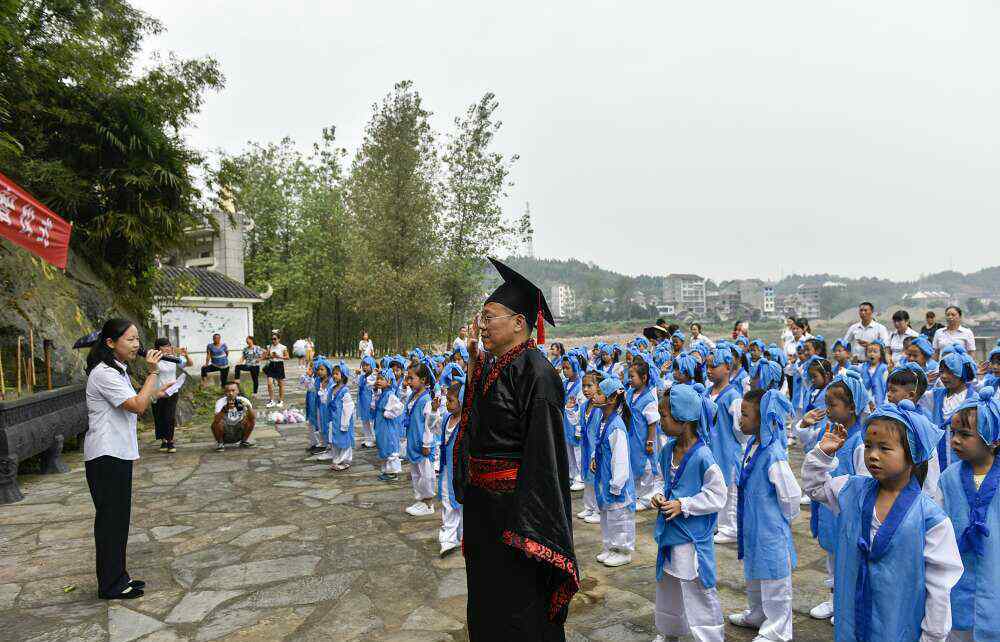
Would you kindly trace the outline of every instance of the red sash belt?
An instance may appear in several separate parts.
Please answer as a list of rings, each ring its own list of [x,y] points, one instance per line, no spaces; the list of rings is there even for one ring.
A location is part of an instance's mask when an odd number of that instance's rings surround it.
[[[470,457],[469,471],[471,484],[480,488],[496,492],[512,492],[516,486],[520,462],[516,460],[494,459]]]

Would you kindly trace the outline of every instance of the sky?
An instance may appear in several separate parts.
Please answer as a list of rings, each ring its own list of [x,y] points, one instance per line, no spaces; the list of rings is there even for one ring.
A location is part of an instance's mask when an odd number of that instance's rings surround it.
[[[1000,263],[995,247],[1000,239],[1000,80],[1000,4],[992,0],[815,0],[684,2],[485,2],[354,0],[134,0],[135,5],[162,20],[167,32],[148,41],[146,50],[217,58],[227,79],[225,90],[210,95],[187,138],[196,148],[237,153],[250,141],[268,142],[291,136],[305,151],[325,126],[336,125],[339,144],[354,152],[375,104],[400,80],[412,79],[440,132],[488,90],[497,94],[503,126],[496,148],[507,155],[519,154],[505,211],[518,217],[529,202],[535,231],[534,252],[540,258],[576,258],[631,275],[694,272],[716,280],[820,272],[907,280],[948,268],[968,272]]]

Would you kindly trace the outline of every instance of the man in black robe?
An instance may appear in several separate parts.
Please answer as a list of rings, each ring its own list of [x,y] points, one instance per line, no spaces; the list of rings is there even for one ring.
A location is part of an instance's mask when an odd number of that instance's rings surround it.
[[[544,322],[554,323],[540,290],[508,267],[491,259],[505,281],[488,299],[473,326],[470,347],[470,365],[455,456],[455,495],[463,505],[464,532],[463,549],[466,560],[468,591],[467,621],[471,641],[562,641],[569,602],[579,588],[579,573],[573,545],[567,452],[563,429],[564,390],[559,376],[530,336],[537,324],[540,342],[544,342]]]

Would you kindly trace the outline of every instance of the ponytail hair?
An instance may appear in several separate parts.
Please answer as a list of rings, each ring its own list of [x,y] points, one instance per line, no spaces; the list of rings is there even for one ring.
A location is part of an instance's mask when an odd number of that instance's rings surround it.
[[[130,320],[119,318],[111,318],[105,322],[95,344],[90,349],[87,359],[86,371],[88,375],[99,363],[103,363],[120,374],[126,374],[117,364],[113,350],[107,344],[108,339],[115,343],[133,324]]]
[[[433,392],[434,382],[435,381],[432,373],[429,367],[423,362],[417,362],[410,365],[410,368],[418,378],[424,381],[425,387],[429,389]]]
[[[630,368],[634,369],[639,378],[645,381],[644,386],[648,387],[652,382],[648,364],[645,360],[640,358],[641,359],[634,359],[630,365]]]
[[[614,394],[618,398],[611,410],[606,416],[610,417],[615,411],[620,411],[623,421],[627,428],[631,423],[631,410],[627,401],[625,390],[620,390]]]

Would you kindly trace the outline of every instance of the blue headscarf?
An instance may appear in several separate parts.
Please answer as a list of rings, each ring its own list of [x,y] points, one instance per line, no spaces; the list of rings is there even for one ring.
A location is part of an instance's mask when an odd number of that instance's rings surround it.
[[[459,381],[463,383],[465,382],[465,373],[459,364],[454,362],[449,362],[444,368],[440,376],[440,383],[443,390],[450,386],[452,382]]]
[[[1000,355],[1000,340],[998,340],[995,348],[989,353],[987,360],[991,360],[995,357]]]
[[[319,381],[318,370],[319,366],[324,366],[326,369],[328,378],[332,378],[333,372],[333,363],[322,357],[317,357],[313,362],[313,371],[316,381]]]
[[[734,364],[734,356],[729,346],[731,344],[727,344],[723,347],[719,347],[718,344],[715,350],[710,351],[709,355],[713,361],[713,364],[717,366],[723,363],[727,364],[731,366]]]
[[[699,384],[692,385],[686,384],[674,384],[668,392],[669,402],[671,416],[676,420],[682,422],[698,422],[697,434],[701,440],[707,444],[710,444],[710,426],[714,420],[717,409],[715,402],[703,394],[705,388]]]
[[[388,356],[381,357],[380,364],[380,368],[390,368],[392,361],[392,357]]]
[[[682,331],[678,330],[671,335],[671,340],[675,338],[679,339],[682,343],[686,340],[686,336],[685,335]]]
[[[395,390],[397,386],[397,383],[395,375],[391,368],[387,367],[378,370],[378,376],[387,380],[390,384],[390,389]]]
[[[649,374],[649,380],[648,385],[654,392],[659,387],[661,380],[660,372],[658,367],[651,356],[641,352],[638,357],[646,363]]]
[[[977,430],[986,445],[992,447],[1000,440],[1000,402],[995,396],[996,392],[994,388],[987,386],[978,391],[978,396],[968,395],[965,401],[960,406],[958,410],[977,408]]]
[[[902,401],[898,404],[886,403],[879,406],[866,420],[864,424],[866,430],[872,421],[879,419],[890,419],[901,423],[906,429],[907,442],[912,461],[916,464],[928,461],[935,451],[936,447],[944,432],[922,413],[918,411],[914,403],[908,399]]]
[[[734,345],[739,349],[742,354],[743,349],[748,349],[750,342],[746,336],[740,335],[735,340]]]
[[[640,336],[633,339],[632,344],[633,347],[638,348],[642,350],[648,350],[650,346],[650,342],[645,336]]]
[[[851,343],[846,341],[842,338],[836,340],[833,344],[831,348],[831,352],[837,349],[838,346],[844,349],[845,351],[850,352],[851,350]]]
[[[345,385],[350,382],[351,375],[351,371],[347,366],[345,360],[340,360],[332,365],[333,367],[339,369],[344,380]],[[332,369],[331,372],[332,375]]]
[[[940,364],[945,367],[955,376],[967,383],[975,380],[977,373],[977,368],[976,364],[968,355],[964,347],[960,344],[952,344],[943,349]]]
[[[452,358],[456,354],[461,355],[466,364],[469,360],[469,353],[467,347],[462,345],[458,345],[452,352]]]
[[[674,360],[674,369],[684,374],[693,382],[699,364],[696,358],[692,355],[686,352],[681,352]]]
[[[418,347],[411,350],[408,356],[411,360],[422,361],[425,357],[424,352]]]
[[[753,346],[757,346],[761,352],[761,354],[765,352],[767,347],[763,340],[757,338],[750,341],[748,348]]]
[[[599,352],[603,355],[613,356],[613,346],[609,344],[601,343],[599,346]]]
[[[925,388],[928,384],[927,375],[924,369],[918,364],[914,362],[906,362],[894,368],[890,373],[888,378],[890,378],[895,374],[899,372],[909,371],[913,372],[915,376],[923,381]]]
[[[832,383],[842,382],[851,393],[855,415],[859,420],[867,410],[870,399],[870,396],[864,382],[861,374],[856,371],[844,368],[834,379]]]
[[[778,363],[762,358],[752,368],[751,378],[756,378],[761,389],[768,390],[780,388],[782,382],[783,372],[781,367]]]
[[[786,354],[783,349],[774,344],[768,346],[766,353],[771,360],[776,362],[783,368],[787,365],[788,359]]]
[[[604,395],[609,398],[619,391],[624,391],[624,386],[619,378],[612,376],[607,376],[598,385],[599,388]]]
[[[360,361],[362,366],[367,363],[371,368],[373,372],[378,369],[378,365],[372,357],[365,355],[365,358]]]
[[[580,375],[581,371],[580,360],[571,352],[567,354],[567,361],[571,366],[572,371],[576,376],[576,381],[580,381]]]
[[[911,340],[911,345],[917,346],[925,356],[929,358],[933,356],[934,350],[930,341],[923,335],[919,335]]]
[[[760,443],[762,448],[769,446],[776,438],[783,447],[787,445],[787,432],[785,428],[788,418],[792,411],[792,406],[787,397],[777,390],[771,389],[764,393],[760,401],[759,411],[760,417]]]
[[[691,346],[690,351],[692,354],[696,353],[700,355],[702,363],[706,361],[711,349],[708,344],[703,341],[697,341]]]

